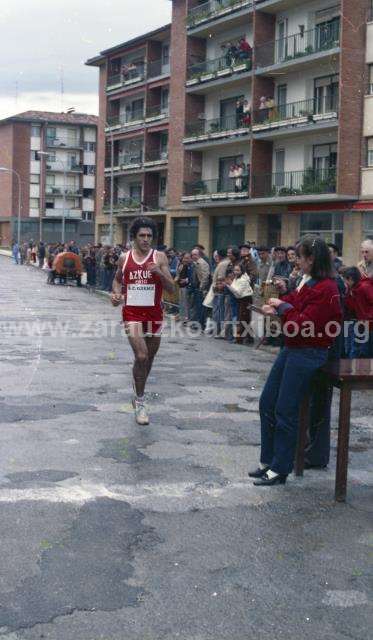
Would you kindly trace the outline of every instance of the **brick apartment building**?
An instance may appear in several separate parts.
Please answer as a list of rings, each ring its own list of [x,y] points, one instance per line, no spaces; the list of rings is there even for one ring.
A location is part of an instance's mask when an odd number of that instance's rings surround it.
[[[25,240],[30,239],[52,242],[61,240],[63,223],[65,227],[65,240],[73,239],[82,244],[94,239],[96,172],[97,117],[84,114],[28,111],[0,121],[0,166],[13,170],[13,172],[0,171],[0,229],[1,245],[8,247],[17,234],[19,203],[19,184],[16,172],[19,176],[21,187],[21,238]]]
[[[107,236],[112,179],[116,240],[126,241],[130,220],[142,210],[157,219],[161,241],[185,249],[200,241],[208,250],[247,239],[271,245],[293,243],[302,233],[317,232],[339,245],[347,262],[356,261],[361,238],[373,234],[373,26],[370,0],[258,0],[254,2],[247,0],[172,0],[172,24],[108,50],[86,63],[100,68],[100,115],[98,149],[97,237]],[[240,40],[251,45],[239,48]],[[115,160],[111,163],[111,144]]]

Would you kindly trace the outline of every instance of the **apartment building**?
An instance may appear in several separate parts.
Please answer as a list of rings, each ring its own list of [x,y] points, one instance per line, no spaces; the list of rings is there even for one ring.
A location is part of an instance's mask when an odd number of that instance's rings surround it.
[[[109,242],[111,234],[117,242],[127,242],[131,220],[142,212],[152,217],[157,224],[159,243],[163,242],[166,223],[166,205],[168,162],[169,100],[170,66],[170,25],[161,28],[107,50],[86,63],[90,66],[98,66],[100,75],[99,90],[100,115],[99,120],[98,153],[99,170],[98,177],[96,235],[98,241]]]
[[[21,219],[21,238],[25,240],[31,239],[51,242],[74,239],[81,244],[94,240],[96,172],[97,117],[84,114],[28,111],[0,121],[0,209],[0,228],[1,244],[6,247],[17,235],[19,211]]]
[[[250,240],[271,245],[293,243],[302,233],[315,232],[339,246],[347,262],[356,261],[361,238],[373,233],[373,26],[369,0],[233,0],[172,0],[172,25],[105,52],[89,63],[100,66],[100,116],[106,119],[106,162],[110,164],[110,135],[114,141],[115,204],[132,206],[132,200],[142,203],[130,215],[153,210],[145,204],[150,193],[159,195],[159,182],[146,176],[155,173],[164,177],[163,208],[154,212],[161,224],[162,241],[181,249],[200,241],[210,251],[215,248]],[[145,68],[163,48],[160,40],[166,41],[171,73],[154,84],[165,83],[169,99],[168,162],[163,169],[146,168],[143,154],[149,152],[149,136],[155,131],[161,134],[163,125],[146,122],[149,99],[152,85]],[[123,164],[117,158],[129,156],[130,165]],[[142,190],[139,182],[136,189],[135,176],[142,175]],[[111,193],[106,178],[105,196]],[[157,141],[157,162],[160,155]]]

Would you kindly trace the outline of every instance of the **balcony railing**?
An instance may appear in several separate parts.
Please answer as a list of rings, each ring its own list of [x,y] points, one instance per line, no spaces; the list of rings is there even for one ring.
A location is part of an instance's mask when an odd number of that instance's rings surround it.
[[[336,48],[340,46],[340,26],[339,22],[335,22],[319,26],[311,30],[305,31],[264,44],[256,48],[256,63],[258,68],[270,66],[276,64],[297,60],[314,54],[324,52]]]
[[[132,84],[139,82],[144,81],[146,77],[146,67],[145,63],[141,64],[133,65],[133,67],[128,63],[127,67],[120,72],[115,73],[108,76],[107,84],[107,88],[114,87],[118,85],[124,86]]]
[[[168,160],[168,149],[155,149],[147,151],[145,159],[145,163],[166,163]]]
[[[141,209],[141,205],[140,201],[129,197],[116,198],[113,204],[113,211],[116,213],[123,212],[127,212],[138,211]],[[103,209],[104,213],[110,212],[110,206],[111,208],[110,202],[106,199]]]
[[[253,6],[252,0],[211,0],[193,8],[188,12],[187,23],[188,28],[192,28],[203,22],[209,21],[234,12],[244,8],[248,8]]]
[[[77,138],[73,137],[54,137],[50,136],[46,138],[46,147],[59,148],[63,147],[72,148],[79,148],[83,146],[81,140]]]
[[[221,178],[210,180],[200,180],[193,183],[186,183],[184,189],[184,198],[197,198],[201,200],[218,199],[227,199],[248,197],[248,193],[249,175],[244,175],[236,178]]]
[[[120,154],[118,157],[118,165],[123,169],[130,168],[133,166],[137,167],[142,165],[143,161],[143,155],[142,151],[137,151],[139,152]]]
[[[67,197],[82,197],[82,192],[79,187],[65,187],[67,188],[51,186],[47,185],[45,193],[49,196],[57,196],[57,197],[65,195]]]
[[[160,105],[151,105],[153,106],[148,106],[146,113],[146,119],[161,118],[165,118],[169,116],[169,110],[168,106]]]
[[[267,174],[253,176],[253,192],[255,197],[278,197],[303,196],[321,194],[335,193],[336,189],[336,169],[332,167],[323,169],[314,169],[310,168],[302,171],[282,172]]]
[[[83,165],[76,163],[69,163],[63,164],[59,162],[55,162],[51,160],[47,160],[46,167],[47,171],[52,172],[81,172],[83,171]]]
[[[207,136],[213,138],[221,136],[223,134],[227,134],[231,132],[237,134],[237,130],[249,130],[251,125],[251,119],[249,115],[234,114],[230,116],[225,116],[207,120],[205,119],[200,119],[186,125],[186,137],[193,137],[197,138],[203,136]]]
[[[167,64],[162,59],[150,62],[147,63],[147,71],[146,75],[148,79],[168,74],[170,73],[170,66],[169,61]]]
[[[330,113],[338,113],[338,97],[333,98],[322,100],[321,101],[315,98],[280,105],[276,105],[272,107],[254,110],[253,115],[253,127],[276,125],[276,123],[289,121],[292,125],[294,120],[309,121],[314,121],[315,116],[320,116],[321,120],[323,115]]]
[[[145,198],[144,209],[144,211],[149,211],[147,212],[164,210],[165,208],[165,200],[164,198],[159,196],[160,195],[153,195],[155,196],[150,196]]]
[[[82,209],[56,209],[50,209],[45,209],[45,213],[46,217],[60,218],[73,219],[80,219],[82,215]]]
[[[216,59],[201,61],[188,67],[187,74],[187,80],[190,84],[193,81],[198,82],[202,82],[219,78],[219,77],[234,73],[252,70],[252,60],[251,56],[233,60],[227,55]]]
[[[109,127],[114,127],[119,126],[124,127],[133,125],[135,123],[140,123],[144,121],[145,117],[144,111],[143,109],[135,110],[133,112],[120,114],[113,116],[108,117],[108,123]]]

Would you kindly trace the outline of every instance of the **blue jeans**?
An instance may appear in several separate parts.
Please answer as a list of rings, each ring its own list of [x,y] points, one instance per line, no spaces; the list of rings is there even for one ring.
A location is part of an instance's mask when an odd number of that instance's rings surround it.
[[[225,296],[222,292],[214,295],[213,303],[212,318],[215,323],[216,323],[217,333],[220,334],[224,326],[225,308]]]
[[[326,363],[328,356],[328,350],[317,348],[292,348],[284,347],[280,352],[270,372],[260,399],[261,437],[261,462],[270,466],[271,470],[280,474],[287,475],[292,472],[298,435],[300,404],[309,387],[315,372]]]
[[[360,343],[355,337],[354,343],[352,349],[352,358],[373,358],[373,330],[371,330],[368,337],[367,341]]]

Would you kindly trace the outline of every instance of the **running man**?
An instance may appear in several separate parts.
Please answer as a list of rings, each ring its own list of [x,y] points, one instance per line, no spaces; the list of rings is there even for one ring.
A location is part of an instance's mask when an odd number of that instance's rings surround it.
[[[163,319],[162,298],[163,290],[173,293],[174,289],[174,283],[168,267],[168,261],[164,253],[152,249],[152,245],[156,232],[156,226],[150,218],[140,217],[134,220],[130,230],[130,237],[133,243],[133,248],[119,258],[117,271],[114,279],[111,299],[113,306],[119,306],[124,298],[123,319],[127,336],[135,357],[133,369],[133,384],[135,393],[132,404],[134,408],[136,422],[140,425],[148,425],[149,421],[144,400],[145,385],[153,363],[154,358],[160,346]]]

